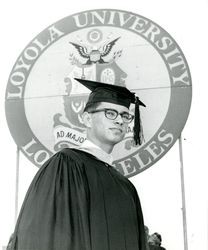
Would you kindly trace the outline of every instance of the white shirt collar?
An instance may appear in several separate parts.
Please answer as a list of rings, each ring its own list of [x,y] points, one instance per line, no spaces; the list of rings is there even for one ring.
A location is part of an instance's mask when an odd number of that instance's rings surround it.
[[[109,163],[107,164],[112,165],[113,159],[112,155],[107,153],[98,146],[91,141],[87,139],[86,139],[78,149],[89,153],[93,155],[97,158],[104,162]]]

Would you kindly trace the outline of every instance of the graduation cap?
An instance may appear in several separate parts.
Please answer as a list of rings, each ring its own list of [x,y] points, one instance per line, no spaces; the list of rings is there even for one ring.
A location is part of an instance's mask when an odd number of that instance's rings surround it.
[[[134,92],[129,91],[126,87],[120,86],[104,83],[93,81],[75,78],[75,79],[90,90],[91,90],[89,97],[84,110],[85,110],[90,106],[95,103],[100,102],[105,102],[112,103],[124,106],[128,108],[129,108],[131,103],[135,104],[134,130],[134,139],[136,146],[137,144],[141,145],[143,140],[143,133],[141,123],[139,107],[140,106],[146,107],[146,106],[143,102],[142,103],[137,95],[136,97]]]

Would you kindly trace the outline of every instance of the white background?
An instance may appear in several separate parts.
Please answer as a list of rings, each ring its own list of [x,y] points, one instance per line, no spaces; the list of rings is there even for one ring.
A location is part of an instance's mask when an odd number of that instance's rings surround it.
[[[100,8],[111,8],[129,11],[147,17],[162,27],[174,38],[181,48],[188,62],[192,76],[193,88],[193,96],[191,112],[182,135],[185,180],[187,215],[188,245],[190,250],[208,250],[208,198],[207,192],[208,188],[207,173],[207,118],[207,76],[208,66],[207,59],[208,33],[207,29],[208,19],[208,3],[204,0],[193,1],[183,0],[166,1],[161,0],[119,1],[105,0],[104,2],[91,0],[85,1],[78,0],[74,1],[27,1],[23,0],[15,1],[7,0],[0,4],[0,108],[1,172],[0,179],[1,210],[0,215],[0,249],[7,243],[9,236],[13,231],[15,215],[14,209],[15,187],[15,172],[16,146],[9,132],[6,122],[4,108],[4,98],[8,77],[17,58],[26,46],[37,34],[50,25],[66,16],[85,10]],[[168,250],[183,250],[183,239],[180,184],[180,168],[178,142],[172,149],[156,164],[138,176],[131,178],[138,190],[144,211],[145,223],[149,228],[151,234],[156,231],[162,234],[164,248]],[[20,159],[20,190],[19,203],[21,203],[30,182],[37,169],[21,154]]]

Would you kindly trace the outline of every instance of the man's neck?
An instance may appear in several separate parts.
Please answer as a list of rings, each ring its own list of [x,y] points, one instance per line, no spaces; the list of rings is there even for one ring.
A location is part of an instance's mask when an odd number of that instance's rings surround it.
[[[103,150],[103,149],[90,140],[88,138],[87,140],[83,142],[83,144],[77,149],[85,151],[93,155],[102,161],[108,163],[110,165],[112,165],[113,159],[112,155]]]
[[[112,152],[114,145],[104,144],[98,143],[100,142],[95,139],[91,138],[89,139],[88,137],[87,139],[92,142],[97,146],[107,153],[110,154]]]

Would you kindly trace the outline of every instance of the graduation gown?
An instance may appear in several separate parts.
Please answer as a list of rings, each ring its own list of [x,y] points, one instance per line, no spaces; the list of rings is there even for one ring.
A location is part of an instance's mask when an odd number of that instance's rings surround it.
[[[143,218],[139,199],[136,190],[131,182],[111,166],[99,160],[89,153],[75,149],[70,149],[66,148],[57,153],[48,160],[37,173],[32,182],[27,193],[18,218],[10,247],[11,249],[20,250],[146,250],[146,245]]]

